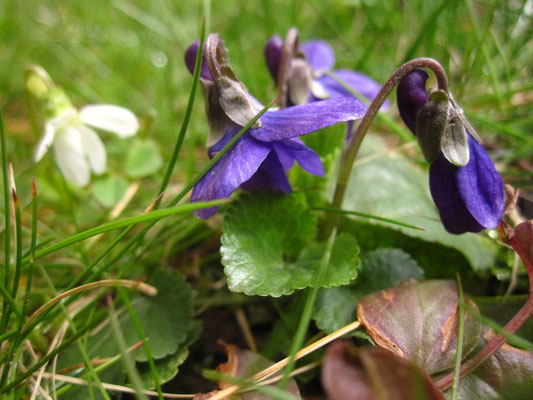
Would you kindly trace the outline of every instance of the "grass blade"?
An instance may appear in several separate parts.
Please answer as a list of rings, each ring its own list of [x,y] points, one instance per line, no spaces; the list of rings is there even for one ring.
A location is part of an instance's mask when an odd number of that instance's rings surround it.
[[[458,307],[458,319],[459,317],[458,329],[457,344],[456,357],[454,369],[454,377],[452,386],[451,391],[451,395],[450,400],[456,400],[457,398],[460,376],[460,372],[462,357],[463,346],[464,326],[464,298],[462,286],[461,281],[459,274],[457,274]]]
[[[421,231],[425,231],[425,229],[416,226],[391,219],[350,210],[346,210],[333,208],[321,207],[313,207],[310,209],[317,211],[322,211],[332,213],[336,213],[346,215],[353,215],[364,218],[372,220],[376,220],[393,224]]]

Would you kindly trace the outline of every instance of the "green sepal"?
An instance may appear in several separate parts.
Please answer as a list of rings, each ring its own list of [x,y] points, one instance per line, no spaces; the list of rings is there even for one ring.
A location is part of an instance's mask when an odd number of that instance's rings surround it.
[[[454,115],[449,118],[441,140],[440,149],[447,160],[452,164],[459,167],[467,165],[469,160],[469,149],[466,129],[462,119],[455,112]]]
[[[431,93],[428,100],[417,115],[416,120],[415,130],[418,143],[427,162],[432,163],[437,160],[441,152],[441,138],[443,137],[447,124],[450,110],[448,97],[445,92],[439,90]]]
[[[475,129],[471,124],[464,114],[464,112],[462,108],[456,103],[451,93],[449,93],[449,95],[450,101],[458,117],[460,118],[469,134],[480,144],[484,143],[483,142],[481,138]]]

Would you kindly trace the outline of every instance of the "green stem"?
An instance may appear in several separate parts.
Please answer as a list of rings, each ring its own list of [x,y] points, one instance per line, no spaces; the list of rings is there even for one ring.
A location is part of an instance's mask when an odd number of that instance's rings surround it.
[[[290,375],[294,368],[296,361],[295,355],[302,347],[309,324],[319,288],[320,288],[326,274],[336,236],[336,228],[331,233],[329,238],[322,258],[319,272],[314,285],[311,289],[307,298],[301,318],[290,349],[289,361],[286,367],[285,367],[283,376],[279,384],[280,388],[284,389],[288,382]]]
[[[340,165],[333,200],[330,208],[341,209],[354,161],[360,148],[362,142],[371,124],[377,115],[379,110],[392,91],[401,80],[412,71],[422,68],[427,68],[433,71],[437,79],[439,89],[448,92],[448,85],[446,73],[443,68],[436,60],[429,58],[417,58],[404,64],[395,71],[384,84],[370,105],[367,111],[354,132],[355,124],[354,124],[343,149],[340,159]],[[328,221],[325,232],[327,237],[338,224],[340,216],[334,214]]]
[[[11,245],[10,241],[11,217],[10,209],[9,188],[6,142],[3,115],[2,111],[0,106],[0,137],[2,153],[3,186],[4,188],[4,217],[5,221],[4,226],[4,230],[5,250],[4,248],[5,260],[4,281],[2,284],[2,293],[4,300],[11,297],[4,296],[4,291],[8,286],[9,282],[10,258],[10,249]],[[8,304],[12,307],[11,302],[5,300],[4,302],[2,309],[2,318],[0,324],[0,331],[4,331],[7,327],[5,320]]]
[[[201,69],[203,50],[206,34],[206,21],[204,17],[202,22],[201,35],[198,51],[196,56],[192,87],[190,92],[184,119],[179,132],[178,137],[172,156],[161,185],[159,191],[160,194],[166,190],[172,173],[178,158],[189,124],[195,99]],[[159,201],[155,207],[157,208]]]

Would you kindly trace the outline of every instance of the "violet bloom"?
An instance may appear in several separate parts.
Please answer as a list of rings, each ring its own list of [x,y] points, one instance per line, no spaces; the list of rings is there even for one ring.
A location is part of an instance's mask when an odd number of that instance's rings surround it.
[[[408,75],[399,83],[397,91],[397,101],[400,114],[404,122],[417,137],[426,157],[430,163],[430,190],[444,226],[450,233],[459,234],[467,232],[478,232],[484,229],[497,227],[504,209],[504,192],[501,178],[481,144],[479,144],[477,135],[464,116],[461,109],[455,104],[451,95],[441,93],[428,95],[426,88],[427,73],[422,70],[415,70]],[[435,115],[434,121],[428,119],[428,115]]]
[[[318,155],[304,144],[298,137],[337,123],[361,118],[366,111],[366,106],[354,98],[336,98],[321,102],[287,108],[276,111],[267,111],[234,145],[202,179],[194,188],[191,197],[191,201],[205,201],[226,198],[241,185],[245,190],[258,189],[274,189],[287,193],[292,190],[287,178],[286,171],[292,167],[295,161],[306,171],[319,176],[324,176],[324,169]],[[200,81],[203,90],[210,131],[208,142],[210,158],[220,151],[263,107],[248,92],[245,86],[238,80],[228,64],[225,49],[219,36],[212,33],[206,40],[203,57]],[[193,72],[199,45],[196,41],[185,52],[185,62],[190,72]],[[195,211],[196,215],[205,219],[215,214],[218,207]]]
[[[291,28],[284,42],[279,35],[272,36],[267,42],[264,51],[266,63],[269,70],[277,85],[280,96],[281,107],[296,104],[302,104],[337,97],[353,97],[353,95],[339,80],[370,101],[376,96],[381,86],[371,78],[361,73],[347,69],[333,70],[335,59],[334,51],[325,41],[319,40],[306,41],[300,45],[298,41],[298,33],[296,29]],[[338,80],[329,75],[335,76]]]

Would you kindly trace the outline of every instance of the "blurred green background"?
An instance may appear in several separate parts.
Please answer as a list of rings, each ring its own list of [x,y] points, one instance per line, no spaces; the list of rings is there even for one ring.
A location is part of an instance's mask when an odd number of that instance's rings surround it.
[[[324,38],[334,47],[337,59],[336,67],[360,70],[382,83],[403,61],[420,56],[434,57],[448,70],[453,94],[478,128],[504,175],[519,186],[531,184],[533,149],[531,102],[533,98],[531,76],[531,2],[490,0],[484,1],[387,1],[369,0],[241,1],[213,1],[210,7],[209,30],[220,34],[225,41],[233,67],[252,94],[265,103],[276,95],[263,58],[263,44],[273,34],[284,36],[289,27],[297,26],[301,39]],[[8,140],[10,159],[14,164],[16,174],[40,175],[47,171],[32,165],[31,156],[39,135],[30,130],[23,81],[23,68],[35,63],[44,67],[59,86],[63,87],[76,105],[103,103],[117,104],[132,109],[143,121],[144,130],[139,135],[156,140],[164,159],[168,158],[181,123],[192,80],[183,63],[184,50],[199,34],[204,2],[176,0],[96,0],[89,2],[70,0],[5,0],[0,3],[0,90],[9,136]],[[176,173],[181,182],[194,171],[204,156],[202,149],[207,132],[201,97],[198,96],[191,125]],[[111,168],[120,168],[112,154],[121,152],[114,139],[108,148]]]

